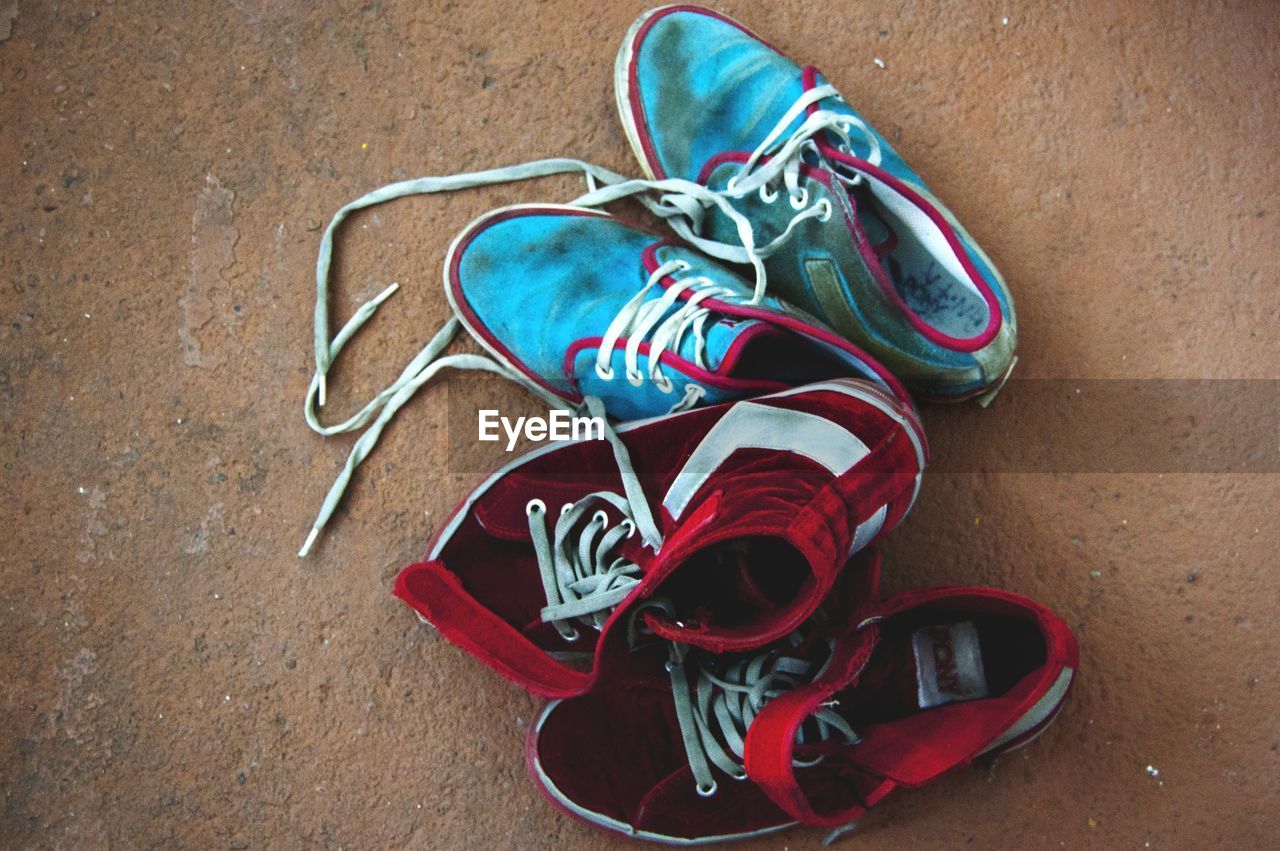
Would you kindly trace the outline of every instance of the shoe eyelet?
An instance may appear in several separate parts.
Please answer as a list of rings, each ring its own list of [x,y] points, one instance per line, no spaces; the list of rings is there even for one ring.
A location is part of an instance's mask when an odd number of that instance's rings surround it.
[[[789,201],[793,209],[802,210],[807,206],[809,198],[809,193],[807,187],[802,187],[799,196],[789,196]]]
[[[769,191],[769,184],[764,184],[760,187],[759,196],[764,203],[769,204],[773,203],[778,197],[779,194],[777,190]]]
[[[595,371],[598,377],[605,381],[612,381],[614,377],[614,371],[612,367],[602,368],[601,364],[597,363],[595,367]]]
[[[628,370],[626,374],[628,381],[634,386],[640,387],[643,383],[644,377],[641,372],[637,371]]]
[[[713,781],[708,785],[698,784],[696,787],[697,794],[702,797],[710,797],[716,794],[718,788],[716,783]]]
[[[826,210],[816,217],[821,222],[826,222],[830,220],[833,213],[833,207],[829,199],[825,198],[821,199],[818,206]]]
[[[677,268],[681,271],[689,271],[692,267],[690,263],[684,260],[677,260]]]
[[[562,516],[568,513],[573,507],[573,503],[564,503],[561,508],[560,515]]]
[[[603,526],[607,526],[609,521],[607,513],[602,510],[598,510],[593,514],[592,523],[598,523]]]
[[[531,516],[536,511],[544,515],[546,511],[546,504],[540,499],[535,498],[529,501],[526,506],[526,515]]]
[[[726,191],[732,192],[736,190],[738,175],[735,174],[729,178],[725,185]]]
[[[730,775],[734,780],[739,781],[744,781],[748,779],[748,775],[746,771],[741,768]]]
[[[659,374],[654,380],[656,385],[664,394],[668,394],[672,392],[674,388],[673,384],[670,379],[665,376],[665,374]]]
[[[637,530],[635,522],[629,518],[623,520],[621,525],[627,526],[629,530],[626,536],[627,539],[633,538]]]

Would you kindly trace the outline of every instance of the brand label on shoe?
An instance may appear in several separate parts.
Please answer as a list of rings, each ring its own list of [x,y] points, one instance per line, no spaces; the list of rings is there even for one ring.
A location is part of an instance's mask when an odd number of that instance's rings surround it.
[[[987,697],[989,692],[984,671],[977,629],[971,621],[960,623],[925,627],[916,631],[912,638],[916,664],[919,707],[925,709],[949,703]]]

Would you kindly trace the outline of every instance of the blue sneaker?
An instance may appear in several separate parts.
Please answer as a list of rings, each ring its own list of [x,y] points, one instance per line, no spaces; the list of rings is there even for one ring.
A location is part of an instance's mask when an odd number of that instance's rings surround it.
[[[623,420],[653,417],[693,407],[764,394],[833,377],[865,377],[897,399],[908,398],[897,380],[873,358],[813,318],[772,296],[754,300],[754,287],[741,276],[691,248],[626,223],[603,211],[566,205],[518,205],[489,212],[469,225],[453,242],[445,262],[445,291],[462,326],[510,373],[534,384],[543,393],[575,407],[588,395],[598,397],[612,417]]]
[[[771,291],[820,319],[880,359],[916,392],[934,399],[992,398],[1015,364],[1016,323],[1011,296],[999,272],[966,231],[885,140],[812,67],[802,68],[739,24],[715,12],[694,6],[669,6],[647,12],[630,28],[617,59],[614,84],[622,123],[640,163],[651,181],[692,180],[727,198],[752,223],[756,255],[764,261]],[[696,221],[699,247],[725,260],[744,262],[738,226],[715,212]]]

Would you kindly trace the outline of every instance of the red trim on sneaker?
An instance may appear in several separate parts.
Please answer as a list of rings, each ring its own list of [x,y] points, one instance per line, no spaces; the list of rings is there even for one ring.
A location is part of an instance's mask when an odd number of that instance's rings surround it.
[[[863,363],[880,379],[893,395],[906,404],[911,405],[911,396],[897,378],[873,356],[824,325],[814,316],[807,321],[798,316],[773,309],[727,302],[714,297],[703,300],[701,304],[727,316],[761,320],[814,339],[853,356]],[[656,251],[663,246],[686,247],[673,239],[664,239],[647,246],[643,254],[643,261],[650,274],[661,265],[656,257]],[[676,282],[673,276],[665,276],[660,282],[665,289],[673,286]],[[692,294],[687,290],[680,294],[680,298],[687,300]],[[792,308],[799,314],[800,310]]]
[[[715,371],[709,371],[665,349],[659,356],[658,363],[669,367],[687,378],[724,391],[754,395],[776,392],[792,385],[777,381],[737,378],[722,374],[725,370],[723,365]],[[572,386],[581,394],[574,371],[574,364],[579,354],[599,348],[604,337],[596,336],[575,340],[566,351],[564,362],[564,371]],[[638,353],[648,359],[651,344],[645,340],[638,345]],[[614,344],[615,351],[625,349],[629,338],[620,336]],[[624,381],[626,376],[618,376]]]
[[[1003,324],[1003,315],[997,296],[969,258],[968,252],[960,242],[952,226],[934,205],[898,178],[865,160],[841,152],[820,133],[814,140],[823,156],[869,175],[888,185],[919,208],[939,229],[964,270],[988,307],[989,317],[987,326],[977,335],[970,337],[955,337],[944,333],[930,325],[906,305],[893,287],[891,296],[904,312],[906,320],[928,340],[942,347],[961,352],[972,352],[983,348],[995,338]],[[817,69],[811,65],[802,70],[802,87],[806,92],[816,86]],[[808,107],[807,114],[814,114],[820,107],[815,103]]]

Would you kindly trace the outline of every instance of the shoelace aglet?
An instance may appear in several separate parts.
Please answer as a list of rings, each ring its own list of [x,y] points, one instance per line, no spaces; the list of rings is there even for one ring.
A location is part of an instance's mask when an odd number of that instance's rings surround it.
[[[298,552],[298,557],[303,558],[307,556],[311,548],[318,537],[320,530],[318,527],[313,527],[307,537],[303,545]]]
[[[859,823],[855,821],[836,828],[821,842],[824,847],[830,846],[837,841],[855,830]]]
[[[324,407],[326,402],[327,388],[327,381],[326,377],[323,373],[318,376],[317,406]]]

